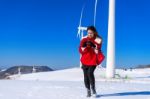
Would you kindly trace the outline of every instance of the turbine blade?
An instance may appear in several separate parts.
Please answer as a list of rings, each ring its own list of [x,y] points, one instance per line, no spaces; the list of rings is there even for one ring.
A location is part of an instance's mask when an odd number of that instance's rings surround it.
[[[96,17],[97,5],[98,0],[95,0],[95,4],[94,17],[94,27],[96,22]]]
[[[82,19],[83,13],[85,6],[84,4],[81,11],[81,13],[79,23],[78,29],[77,38],[79,36],[80,37],[81,33],[80,35],[81,29],[80,28],[82,23]]]

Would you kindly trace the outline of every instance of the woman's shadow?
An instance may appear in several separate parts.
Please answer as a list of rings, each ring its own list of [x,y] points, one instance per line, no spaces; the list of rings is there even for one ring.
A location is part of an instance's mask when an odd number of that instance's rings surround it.
[[[100,94],[102,95],[98,94],[96,97],[96,98],[105,97],[118,96],[123,96],[136,95],[150,95],[150,91],[139,91],[137,92],[124,92],[120,93],[106,94]]]

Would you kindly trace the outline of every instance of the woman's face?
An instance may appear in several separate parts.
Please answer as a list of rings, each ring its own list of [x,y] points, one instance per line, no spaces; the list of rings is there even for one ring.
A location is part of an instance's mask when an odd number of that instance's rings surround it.
[[[94,36],[94,32],[92,30],[88,30],[87,33],[89,38],[93,38]]]

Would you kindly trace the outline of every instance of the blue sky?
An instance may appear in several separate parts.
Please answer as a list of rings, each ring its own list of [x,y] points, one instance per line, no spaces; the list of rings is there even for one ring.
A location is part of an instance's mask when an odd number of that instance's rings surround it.
[[[79,64],[79,52],[78,54],[79,39],[76,37],[80,14],[83,4],[85,4],[85,11],[84,11],[82,24],[85,26],[92,25],[93,23],[94,4],[94,0],[1,0],[0,3],[0,66],[26,65],[47,65],[53,68],[66,68],[80,65]],[[150,25],[150,12],[149,14],[150,6],[149,8],[150,0],[116,0],[116,67],[131,67],[142,64],[149,64],[150,54],[149,52],[150,48],[149,38],[150,34],[149,23]],[[107,35],[108,11],[108,0],[98,0],[97,15],[96,26],[99,33],[103,38],[103,44],[102,49],[106,57]],[[104,67],[105,66],[106,59],[103,63]]]

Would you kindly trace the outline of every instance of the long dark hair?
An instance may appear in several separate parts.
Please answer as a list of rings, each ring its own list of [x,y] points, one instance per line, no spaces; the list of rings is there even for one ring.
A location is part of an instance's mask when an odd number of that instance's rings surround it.
[[[90,30],[94,32],[94,37],[98,37],[102,39],[101,35],[100,37],[95,27],[93,26],[88,26],[87,29],[87,31]]]

